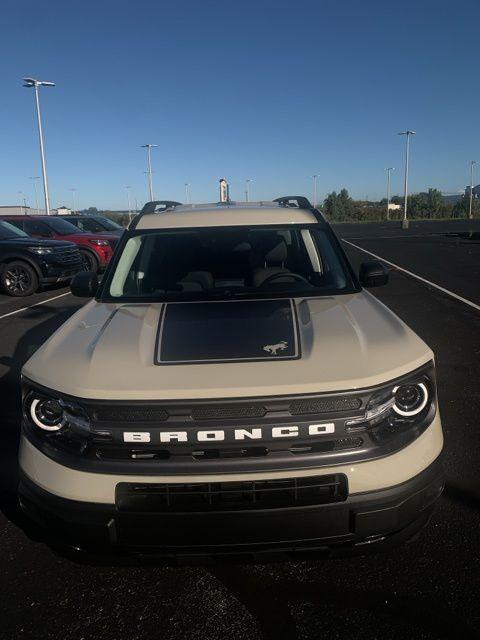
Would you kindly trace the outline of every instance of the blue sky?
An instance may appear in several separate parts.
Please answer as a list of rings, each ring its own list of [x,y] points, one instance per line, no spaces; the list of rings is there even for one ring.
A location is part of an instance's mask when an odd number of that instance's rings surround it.
[[[217,199],[217,180],[224,176],[230,180],[232,198],[243,199],[245,178],[253,178],[252,195],[259,200],[290,193],[312,195],[312,175],[318,172],[320,196],[346,186],[354,197],[381,198],[385,191],[385,167],[394,165],[393,190],[401,193],[404,139],[396,134],[407,127],[417,131],[411,154],[411,187],[414,192],[433,186],[452,193],[468,183],[468,161],[480,158],[480,85],[478,81],[480,2],[472,0],[381,0],[249,0],[220,2],[205,0],[74,0],[3,0],[0,51],[0,205],[19,202],[21,190],[33,206],[32,176],[41,174],[32,91],[22,87],[21,77],[32,76],[57,82],[55,88],[41,90],[52,206],[71,203],[70,187],[76,188],[79,207],[126,208],[126,184],[141,204],[147,199],[144,142],[159,144],[153,153],[155,196],[167,199],[184,199],[184,182],[190,182],[193,201],[211,201]]]

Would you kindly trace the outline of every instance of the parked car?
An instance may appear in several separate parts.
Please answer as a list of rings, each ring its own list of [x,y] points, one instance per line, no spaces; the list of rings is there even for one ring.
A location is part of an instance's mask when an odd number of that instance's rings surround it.
[[[184,205],[169,202],[162,213],[156,213],[158,203],[148,203],[123,235],[115,257],[100,285],[94,273],[77,274],[70,285],[73,295],[93,298],[44,343],[23,367],[23,421],[20,452],[20,505],[46,536],[77,550],[184,556],[308,552],[317,549],[337,554],[387,549],[414,536],[427,523],[444,486],[441,459],[443,436],[436,391],[434,356],[429,346],[366,289],[386,284],[389,272],[380,261],[366,261],[356,275],[333,231],[320,212],[303,197],[285,197],[271,203]]]
[[[42,285],[69,281],[73,276],[84,268],[83,261],[77,246],[72,242],[32,238],[15,226],[4,220],[0,220],[0,285],[2,290],[9,295],[19,297],[31,295]]]
[[[66,215],[58,216],[72,224],[82,231],[103,234],[107,233],[115,235],[121,235],[125,228],[105,216],[95,215],[74,215]]]
[[[6,220],[32,237],[57,239],[70,241],[78,245],[84,264],[85,270],[96,272],[104,270],[112,256],[115,247],[118,241],[118,236],[95,233],[89,233],[83,232],[69,222],[59,217],[52,215],[32,215],[18,216],[2,216],[2,219]]]

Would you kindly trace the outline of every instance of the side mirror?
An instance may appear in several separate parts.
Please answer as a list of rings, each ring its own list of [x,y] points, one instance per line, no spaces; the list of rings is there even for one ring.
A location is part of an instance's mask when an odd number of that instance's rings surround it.
[[[98,288],[98,278],[96,273],[92,272],[79,272],[72,279],[70,285],[71,292],[74,296],[87,298],[94,297]]]
[[[381,261],[374,260],[363,262],[360,266],[359,275],[359,279],[362,286],[367,288],[381,286],[387,284],[389,277],[388,270]]]

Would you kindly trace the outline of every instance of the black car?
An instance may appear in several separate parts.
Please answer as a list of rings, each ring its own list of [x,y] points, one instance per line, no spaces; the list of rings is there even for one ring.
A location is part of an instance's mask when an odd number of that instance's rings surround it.
[[[83,270],[83,264],[81,255],[77,246],[70,242],[33,238],[6,221],[0,220],[0,287],[6,294],[17,297],[32,295],[40,285],[56,283],[69,280],[78,272]]]
[[[117,235],[121,235],[125,229],[121,225],[104,216],[96,215],[81,215],[71,214],[69,215],[60,216],[75,226],[80,230],[86,232],[101,233],[105,233]]]

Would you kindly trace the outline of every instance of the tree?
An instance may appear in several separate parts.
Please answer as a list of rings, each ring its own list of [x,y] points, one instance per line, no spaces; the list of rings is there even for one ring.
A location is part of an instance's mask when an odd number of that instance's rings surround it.
[[[355,209],[354,202],[348,193],[347,189],[343,188],[338,195],[335,191],[328,194],[323,204],[324,211],[328,218],[333,221],[348,220],[354,219],[354,215]]]

